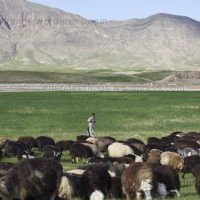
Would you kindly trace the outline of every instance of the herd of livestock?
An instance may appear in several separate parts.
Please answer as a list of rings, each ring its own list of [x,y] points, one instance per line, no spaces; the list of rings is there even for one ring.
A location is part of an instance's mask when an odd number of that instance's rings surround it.
[[[7,162],[0,162],[0,199],[5,200],[92,200],[115,199],[121,199],[126,198],[127,200],[135,198],[139,199],[144,198],[148,200],[155,198],[161,199],[180,196],[181,183],[180,185],[179,171],[184,179],[185,173],[192,173],[194,177],[196,191],[200,196],[200,133],[196,132],[182,133],[184,132],[174,132],[164,137],[160,138],[152,137],[148,138],[146,144],[142,141],[136,138],[132,138],[122,141],[108,136],[96,138],[89,137],[84,135],[77,136],[77,141],[67,140],[55,142],[53,138],[45,136],[41,136],[34,138],[30,136],[20,137],[17,141],[13,141],[6,138],[0,138],[0,158],[11,157],[15,156],[19,161],[15,164]],[[70,156],[75,169],[68,171],[64,170],[60,160],[64,151],[69,151]],[[42,152],[40,156],[36,156],[35,150]],[[77,167],[76,163],[83,163],[82,167]]]

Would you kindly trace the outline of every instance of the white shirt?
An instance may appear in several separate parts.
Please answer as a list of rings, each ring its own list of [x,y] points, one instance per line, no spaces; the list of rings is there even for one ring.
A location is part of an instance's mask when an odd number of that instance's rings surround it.
[[[95,117],[91,116],[90,116],[87,121],[88,121],[88,123],[94,124],[95,122]]]

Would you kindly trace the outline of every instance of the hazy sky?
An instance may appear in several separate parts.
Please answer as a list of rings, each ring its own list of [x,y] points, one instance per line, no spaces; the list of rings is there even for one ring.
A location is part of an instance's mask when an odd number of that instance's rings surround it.
[[[200,0],[30,0],[30,1],[47,5],[52,7],[56,7],[71,13],[78,14],[88,19],[96,19],[119,20],[123,20],[133,18],[141,18],[146,17],[153,14],[160,13],[167,13],[187,16],[200,21]]]

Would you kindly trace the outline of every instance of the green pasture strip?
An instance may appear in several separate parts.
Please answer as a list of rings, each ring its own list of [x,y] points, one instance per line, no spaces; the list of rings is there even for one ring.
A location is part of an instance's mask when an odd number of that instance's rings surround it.
[[[121,74],[119,73],[117,74],[112,71],[107,70],[92,70],[88,72],[89,71],[70,71],[69,69],[69,72],[61,73],[52,72],[26,71],[0,71],[0,83],[84,83],[109,82],[113,83],[117,82],[130,83],[146,83],[153,82],[161,80],[166,77],[175,72],[164,71],[156,72],[143,72],[135,74],[129,75]]]
[[[96,113],[97,122],[94,127],[96,136],[102,136],[107,135],[122,139],[133,137],[144,139],[150,136],[163,136],[174,131],[181,131],[185,132],[192,131],[200,131],[200,105],[199,101],[200,97],[200,92],[55,92],[47,93],[0,93],[0,134],[7,137],[16,138],[23,135],[30,135],[34,136],[43,135],[47,135],[52,136],[55,140],[66,139],[75,139],[77,135],[86,133],[87,123],[87,119],[91,112]]]

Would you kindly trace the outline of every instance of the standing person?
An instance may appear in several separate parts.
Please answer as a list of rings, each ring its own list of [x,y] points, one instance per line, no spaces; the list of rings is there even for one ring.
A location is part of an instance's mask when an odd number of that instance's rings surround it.
[[[95,117],[95,113],[92,113],[90,117],[89,117],[87,121],[88,121],[88,125],[87,134],[89,136],[94,137],[94,132],[93,128],[94,124],[96,121]]]

